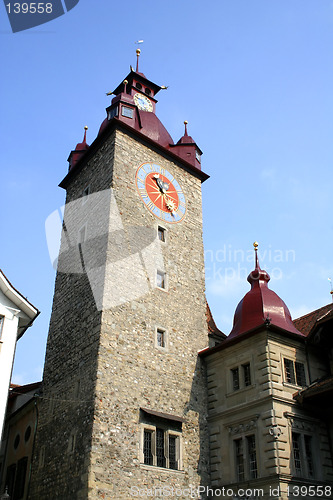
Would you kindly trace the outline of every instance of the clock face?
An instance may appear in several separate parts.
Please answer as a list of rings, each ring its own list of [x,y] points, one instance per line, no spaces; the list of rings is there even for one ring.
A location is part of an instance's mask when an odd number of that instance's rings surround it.
[[[136,173],[136,183],[137,189],[142,200],[150,212],[160,219],[170,223],[177,223],[183,220],[186,212],[186,200],[183,192],[179,184],[172,174],[159,165],[152,163],[145,163],[140,166]]]
[[[139,93],[135,93],[137,94],[134,94],[134,101],[136,105],[140,110],[152,112],[153,111],[153,107],[152,103],[149,98]]]

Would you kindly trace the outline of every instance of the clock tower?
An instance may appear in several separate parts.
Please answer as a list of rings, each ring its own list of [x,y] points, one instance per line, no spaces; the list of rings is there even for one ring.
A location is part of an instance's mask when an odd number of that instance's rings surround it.
[[[209,177],[201,170],[201,150],[186,131],[176,145],[156,115],[157,93],[163,88],[150,81],[136,66],[112,93],[113,97],[96,139],[89,147],[85,138],[69,156],[69,171],[60,184],[66,191],[61,247],[57,263],[57,273],[46,355],[42,395],[39,407],[39,418],[29,499],[127,499],[138,497],[164,498],[165,492],[186,491],[191,486],[195,488],[209,483],[205,372],[197,353],[208,344],[206,313],[202,227],[201,183]]]

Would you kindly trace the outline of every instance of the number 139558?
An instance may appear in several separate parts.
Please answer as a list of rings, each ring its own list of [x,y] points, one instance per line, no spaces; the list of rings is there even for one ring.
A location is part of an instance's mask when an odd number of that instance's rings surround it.
[[[8,14],[14,13],[15,14],[35,14],[52,13],[52,3],[35,2],[31,3],[26,3],[10,2],[6,5],[7,11],[8,9]]]

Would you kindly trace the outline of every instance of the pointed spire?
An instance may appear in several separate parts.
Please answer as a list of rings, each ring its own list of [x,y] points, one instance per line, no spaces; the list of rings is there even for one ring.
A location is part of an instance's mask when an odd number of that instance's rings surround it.
[[[139,58],[141,51],[139,48],[137,49],[136,50],[137,60],[136,69],[137,74],[139,71]]]
[[[86,139],[87,129],[88,131],[88,126],[84,126],[84,136],[82,144],[87,145]]]
[[[187,127],[188,122],[186,119],[184,122],[185,127],[185,131],[184,136],[188,136]]]
[[[249,275],[247,279],[247,280],[251,285],[252,287],[259,282],[266,284],[269,280],[270,282],[270,277],[268,273],[260,268],[258,253],[258,242],[254,241],[253,245],[255,253],[255,268]]]

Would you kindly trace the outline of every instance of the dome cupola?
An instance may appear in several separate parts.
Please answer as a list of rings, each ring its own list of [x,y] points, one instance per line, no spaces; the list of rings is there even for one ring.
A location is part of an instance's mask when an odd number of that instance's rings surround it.
[[[273,291],[268,288],[268,284],[270,277],[268,273],[260,268],[257,250],[258,248],[258,243],[254,242],[255,258],[255,268],[249,275],[247,279],[251,285],[251,289],[244,297],[238,305],[235,312],[234,319],[233,328],[227,339],[229,339],[237,337],[264,324],[269,325],[273,325],[286,331],[303,337],[304,335],[296,329],[293,323],[289,309],[280,297]]]

